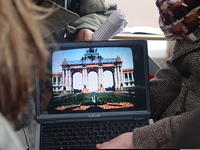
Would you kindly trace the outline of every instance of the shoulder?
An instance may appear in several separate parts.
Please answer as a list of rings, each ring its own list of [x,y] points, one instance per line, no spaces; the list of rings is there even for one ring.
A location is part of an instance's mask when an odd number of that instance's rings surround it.
[[[3,149],[10,150],[23,150],[22,146],[20,142],[15,134],[15,133],[8,121],[0,114],[0,133],[1,137],[0,144],[0,149],[5,150]]]
[[[113,11],[117,9],[117,4],[115,3],[108,3],[104,1],[106,0],[85,0],[83,1],[84,0],[80,1],[80,15],[83,16],[87,14],[96,13],[102,14],[107,16],[108,14],[109,16],[112,12]]]
[[[172,57],[172,61],[173,61],[192,52],[195,51],[200,50],[200,40],[195,41],[183,40],[177,40],[174,48],[174,52]]]

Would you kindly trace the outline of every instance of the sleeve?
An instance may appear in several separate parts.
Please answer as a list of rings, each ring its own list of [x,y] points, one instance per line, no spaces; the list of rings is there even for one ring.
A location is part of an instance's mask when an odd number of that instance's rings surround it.
[[[152,117],[155,119],[159,119],[160,116],[179,94],[181,89],[181,77],[179,73],[173,66],[170,66],[166,68],[160,70],[156,73],[155,78],[150,81],[150,89],[151,101]]]
[[[15,133],[12,127],[8,121],[0,114],[0,134],[1,138],[0,143],[0,150],[25,150],[22,145]]]
[[[106,19],[106,16],[94,13],[90,14],[89,14],[81,17],[77,20],[71,24],[70,25],[76,28],[77,32],[78,31],[81,29],[89,29],[93,31],[96,31]]]
[[[79,14],[81,17],[73,23],[71,25],[77,29],[77,30],[84,29],[91,29],[92,31],[96,31],[106,19],[106,17],[110,15],[112,12],[112,11],[117,9],[117,5],[115,4],[108,4],[103,0],[81,0],[80,3]]]
[[[196,113],[196,110],[192,111],[183,113],[183,114],[170,117],[166,118],[156,122],[155,124],[150,125],[139,128],[134,129],[133,132],[133,142],[136,149],[152,149],[169,147],[170,146],[169,144],[175,135],[177,135],[180,130],[185,126]]]

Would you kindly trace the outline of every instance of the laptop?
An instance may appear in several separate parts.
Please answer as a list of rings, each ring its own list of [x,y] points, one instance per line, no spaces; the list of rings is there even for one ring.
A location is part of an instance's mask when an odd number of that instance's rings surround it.
[[[49,150],[72,149],[76,148],[83,149],[95,148],[95,145],[109,140],[125,132],[130,132],[134,128],[143,126],[148,124],[148,120],[151,114],[150,109],[149,83],[148,76],[148,65],[147,42],[143,40],[125,40],[121,41],[109,41],[87,42],[80,42],[56,44],[50,45],[51,57],[49,65],[50,69],[40,81],[37,81],[36,96],[37,121],[36,134],[36,149],[41,150]]]

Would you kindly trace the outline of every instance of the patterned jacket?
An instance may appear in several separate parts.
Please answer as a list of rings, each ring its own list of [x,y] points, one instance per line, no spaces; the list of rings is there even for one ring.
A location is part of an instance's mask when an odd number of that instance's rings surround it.
[[[177,133],[190,119],[195,113],[196,109],[200,107],[200,44],[200,40],[194,42],[183,40],[177,40],[173,56],[167,61],[167,66],[159,71],[157,73],[155,79],[151,80],[150,84],[151,98],[152,112],[152,116],[159,120],[154,124],[143,127],[134,129],[133,132],[133,141],[136,148],[145,148],[143,149],[152,148],[174,148],[169,146],[169,144],[173,138]]]
[[[159,10],[160,15],[159,22],[160,27],[163,31],[165,34],[166,38],[175,40],[176,39],[183,39],[181,38],[189,39],[193,41],[200,39],[200,25],[199,27],[200,21],[200,1],[198,0],[156,0],[156,4]]]

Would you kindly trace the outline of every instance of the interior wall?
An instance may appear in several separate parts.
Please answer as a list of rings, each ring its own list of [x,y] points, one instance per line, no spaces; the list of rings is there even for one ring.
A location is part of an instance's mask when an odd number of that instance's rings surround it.
[[[155,27],[159,27],[158,23],[158,19],[159,15],[158,10],[155,3],[155,0],[105,0],[108,2],[114,2],[118,4],[118,9],[120,9],[125,13],[127,21],[128,21],[128,25],[129,27],[134,26],[146,26]]]

